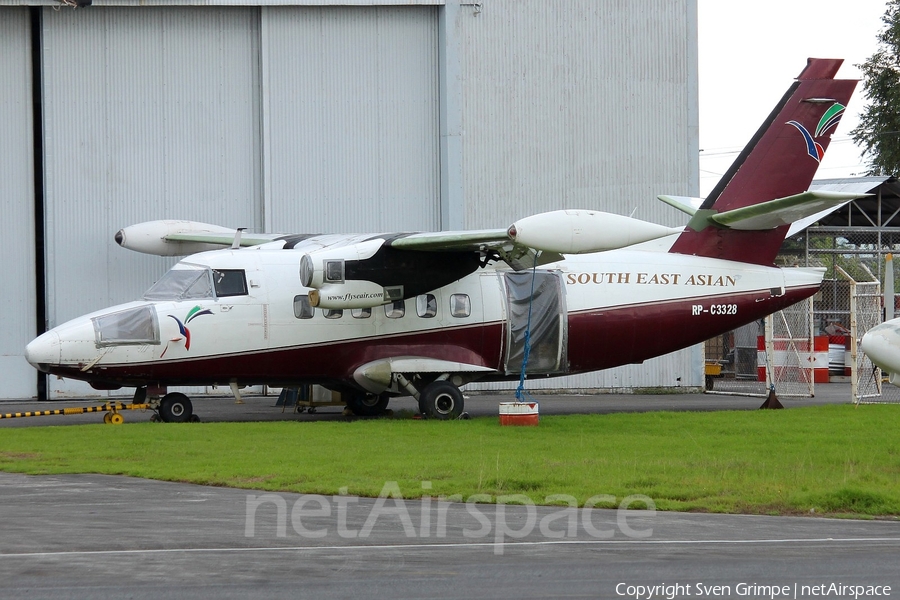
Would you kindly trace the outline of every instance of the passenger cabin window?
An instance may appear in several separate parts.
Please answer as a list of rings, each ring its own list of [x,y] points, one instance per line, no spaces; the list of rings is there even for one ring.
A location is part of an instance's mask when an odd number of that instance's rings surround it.
[[[405,300],[399,300],[384,306],[386,317],[394,319],[401,318],[405,315]]]
[[[295,317],[299,319],[311,319],[315,313],[315,308],[310,305],[308,295],[299,295],[294,297],[293,308]]]
[[[343,313],[343,309],[326,309],[323,316],[327,319],[338,319],[342,317]]]
[[[432,318],[436,316],[437,308],[437,302],[436,297],[432,294],[426,294],[416,297],[416,303],[417,315],[422,318]]]
[[[361,308],[357,309],[351,309],[351,317],[358,319],[363,319],[370,318],[372,313],[372,308]]]
[[[471,302],[469,296],[465,294],[452,294],[450,298],[450,309],[452,317],[461,318],[470,316],[471,312]]]
[[[213,279],[217,297],[225,297],[245,295],[248,294],[245,274],[244,270],[220,269],[213,269]]]

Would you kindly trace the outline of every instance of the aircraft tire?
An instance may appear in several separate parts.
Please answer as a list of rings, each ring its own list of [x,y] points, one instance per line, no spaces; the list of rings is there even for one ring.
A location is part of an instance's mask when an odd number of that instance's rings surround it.
[[[360,394],[355,394],[348,397],[346,401],[347,406],[356,416],[376,416],[382,414],[385,410],[389,401],[389,397],[384,395]]]
[[[463,413],[464,407],[463,395],[458,387],[447,381],[442,380],[431,383],[422,390],[419,400],[419,408],[426,417],[441,420],[451,420],[456,419]]]
[[[160,401],[158,410],[160,416],[164,422],[189,422],[192,415],[192,404],[189,398],[183,394],[178,392],[174,392],[165,395]]]

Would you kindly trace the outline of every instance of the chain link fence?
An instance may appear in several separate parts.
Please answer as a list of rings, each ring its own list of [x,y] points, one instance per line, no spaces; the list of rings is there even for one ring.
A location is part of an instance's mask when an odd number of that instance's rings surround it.
[[[885,257],[890,252],[900,252],[900,234],[876,228],[849,227],[845,228],[811,228],[785,242],[779,257],[779,266],[804,266],[825,268],[825,279],[822,288],[814,297],[768,317],[769,326],[759,321],[707,341],[705,345],[707,372],[707,392],[765,397],[771,382],[779,396],[814,396],[815,383],[832,382],[851,382],[854,403],[900,403],[900,387],[885,383],[883,375],[857,347],[858,341],[867,330],[883,321],[884,315],[881,285],[885,275]],[[900,269],[894,269],[894,289],[900,290]]]
[[[811,330],[812,301],[806,300],[759,321],[747,325],[707,341],[705,345],[707,374],[706,383],[707,392],[717,394],[767,397],[771,385],[775,386],[776,394],[785,396],[808,397],[814,395],[815,352]]]
[[[764,397],[766,393],[765,383],[759,381],[757,363],[757,340],[763,329],[761,320],[720,335],[707,341],[704,346],[705,353],[706,391],[710,393],[732,395],[759,396]]]
[[[852,386],[854,401],[858,403],[889,402],[900,402],[900,388],[883,382],[881,369],[875,366],[867,356],[856,348],[851,350],[851,360],[855,358]],[[868,329],[882,322],[882,299],[880,283],[876,282],[856,283],[851,288],[852,307],[850,312],[853,316],[852,329],[855,330],[854,340],[859,340]]]
[[[900,403],[900,388],[885,382],[883,374],[856,346],[866,331],[884,320],[885,311],[880,282],[885,280],[887,254],[900,252],[900,236],[897,232],[881,228],[862,227],[830,228],[810,228],[802,235],[806,241],[806,264],[826,268],[826,281],[816,308],[816,313],[822,327],[830,332],[838,328],[845,337],[845,376],[850,377],[854,403]],[[893,289],[900,289],[900,269],[893,269]]]
[[[762,373],[768,384],[774,386],[777,396],[809,397],[814,396],[814,389],[816,364],[815,341],[812,328],[813,302],[810,298],[766,317],[765,345],[760,361],[765,369]]]

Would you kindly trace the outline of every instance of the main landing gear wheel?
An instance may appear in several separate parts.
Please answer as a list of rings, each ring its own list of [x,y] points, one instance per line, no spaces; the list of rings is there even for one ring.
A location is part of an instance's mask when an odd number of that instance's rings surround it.
[[[190,400],[186,395],[176,392],[167,394],[160,400],[158,410],[161,419],[165,422],[190,422],[192,415],[192,404]]]
[[[375,416],[383,414],[389,402],[389,397],[380,395],[368,394],[355,394],[348,397],[346,401],[347,406],[356,416]]]
[[[443,420],[458,419],[463,412],[464,406],[463,394],[458,387],[447,381],[434,381],[424,388],[420,394],[419,401],[419,411],[428,418]]]

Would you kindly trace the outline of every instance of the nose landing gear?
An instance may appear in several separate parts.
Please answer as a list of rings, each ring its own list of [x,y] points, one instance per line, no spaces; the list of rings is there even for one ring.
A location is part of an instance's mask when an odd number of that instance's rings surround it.
[[[200,418],[193,414],[193,408],[190,398],[184,394],[179,392],[166,393],[155,405],[154,408],[156,412],[151,417],[151,422],[198,422]],[[142,393],[139,389],[135,395],[142,394],[146,395],[146,387]]]
[[[177,392],[167,393],[159,402],[158,412],[163,421],[168,422],[189,422],[193,413],[192,404],[189,398],[184,394]]]

